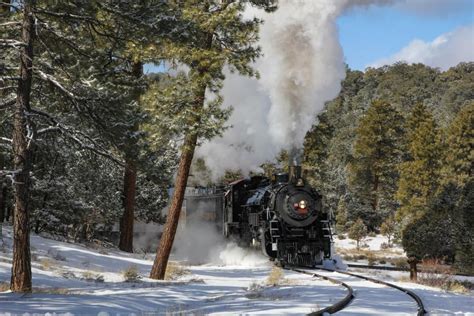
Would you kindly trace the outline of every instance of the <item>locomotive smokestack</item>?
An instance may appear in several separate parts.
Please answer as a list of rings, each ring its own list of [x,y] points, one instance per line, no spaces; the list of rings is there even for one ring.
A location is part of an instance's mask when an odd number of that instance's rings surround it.
[[[302,178],[301,156],[301,154],[302,150],[294,147],[289,151],[289,177],[290,181],[298,186],[304,186],[304,182]]]

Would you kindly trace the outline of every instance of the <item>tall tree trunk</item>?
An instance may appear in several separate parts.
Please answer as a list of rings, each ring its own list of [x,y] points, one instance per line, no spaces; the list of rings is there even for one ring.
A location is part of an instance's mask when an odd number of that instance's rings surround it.
[[[193,133],[186,136],[183,146],[174,187],[173,197],[169,209],[164,229],[150,275],[150,278],[155,279],[164,279],[167,265],[176,233],[181,210],[190,169],[197,141],[197,134]]]
[[[373,197],[372,206],[374,213],[376,213],[378,206],[378,196],[379,182],[379,178],[378,171],[375,171],[375,175],[373,185],[373,190],[372,188],[373,193]]]
[[[7,189],[4,177],[0,177],[0,234],[1,232],[1,226],[4,221],[6,217],[6,193]],[[0,170],[4,169],[5,165],[5,161],[4,157],[1,153],[0,156]]]
[[[24,0],[22,31],[22,41],[26,44],[21,50],[20,78],[18,84],[17,96],[14,113],[13,140],[14,165],[16,172],[14,179],[14,193],[15,207],[13,225],[13,253],[12,274],[10,287],[13,292],[31,292],[32,287],[31,272],[31,262],[29,232],[29,211],[28,207],[29,199],[30,173],[32,166],[32,160],[30,146],[28,137],[27,120],[26,112],[30,110],[30,99],[32,76],[34,29],[34,21],[32,13],[32,8],[34,4],[34,0]]]
[[[124,176],[124,187],[123,191],[124,201],[123,203],[124,207],[124,211],[120,221],[120,234],[119,249],[128,252],[133,252],[133,241],[134,215],[136,192],[136,182],[137,178],[136,161],[136,152],[133,148],[135,144],[131,144],[126,150],[126,154]],[[132,72],[136,78],[140,78],[143,74],[143,64],[140,62],[135,62],[132,66]],[[135,97],[138,102],[141,95],[141,90],[137,89]],[[134,125],[134,131],[138,131],[138,125]]]
[[[121,218],[120,225],[120,236],[119,249],[128,252],[133,252],[133,237],[134,215],[135,200],[136,190],[136,167],[134,161],[127,158],[125,163],[124,178],[124,212]]]
[[[181,149],[181,154],[176,177],[172,199],[168,211],[167,218],[157,251],[153,266],[150,274],[150,278],[155,279],[164,279],[168,262],[178,225],[181,210],[183,202],[189,174],[198,138],[198,131],[195,130],[186,134]],[[196,98],[193,105],[194,115],[190,120],[191,124],[201,121],[200,114],[205,102],[205,93],[207,88],[206,84],[202,84],[196,92]],[[206,33],[206,39],[205,48],[212,48],[213,36],[213,32]],[[208,69],[206,67],[196,70],[201,77],[208,72]],[[209,10],[209,5],[206,5],[205,11]]]
[[[198,136],[195,131],[185,136],[184,142],[181,151],[180,160],[174,186],[174,190],[165,225],[152,269],[150,274],[150,278],[155,279],[164,279],[167,265],[172,248],[179,221],[179,218],[183,202],[189,174],[197,142]],[[200,120],[199,114],[204,104],[206,87],[202,87],[198,94],[194,107],[194,112],[196,116],[193,120]]]
[[[411,257],[408,259],[410,274],[410,280],[413,281],[417,281],[417,265],[419,262],[420,261],[413,257]]]

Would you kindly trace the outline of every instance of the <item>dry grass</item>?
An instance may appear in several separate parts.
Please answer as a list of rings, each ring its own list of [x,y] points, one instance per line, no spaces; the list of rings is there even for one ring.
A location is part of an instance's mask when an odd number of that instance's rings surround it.
[[[56,265],[53,260],[46,258],[44,258],[39,261],[40,265],[43,270],[47,270],[48,271],[53,269]]]
[[[166,268],[165,276],[164,280],[175,280],[181,277],[182,276],[190,274],[190,271],[188,270],[184,267],[176,262],[172,261],[169,261]]]
[[[267,285],[274,286],[281,285],[284,281],[284,274],[283,270],[279,267],[274,266],[270,272],[267,278],[266,283]]]
[[[418,283],[426,285],[443,289],[443,290],[460,293],[468,293],[473,289],[474,285],[473,283],[466,281],[460,281],[456,280],[453,276],[451,267],[443,264],[440,260],[434,259],[423,260],[421,266],[424,272],[418,272]]]
[[[131,265],[126,268],[126,269],[122,271],[122,275],[124,279],[125,282],[136,282],[140,280],[141,278],[140,274],[139,276],[139,271],[137,265]]]
[[[10,290],[10,283],[6,282],[0,282],[0,292],[4,292]]]
[[[367,260],[369,265],[383,264],[388,263],[400,268],[408,268],[407,260],[399,251],[392,249],[375,250],[359,249],[360,250],[354,249],[337,248],[337,253],[341,255],[344,260],[348,261],[352,261],[356,262],[360,260]]]

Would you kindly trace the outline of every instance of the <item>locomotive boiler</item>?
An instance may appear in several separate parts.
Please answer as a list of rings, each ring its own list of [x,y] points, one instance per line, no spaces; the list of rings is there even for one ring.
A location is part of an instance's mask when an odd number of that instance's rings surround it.
[[[263,253],[280,264],[285,265],[313,266],[321,264],[324,258],[330,258],[332,239],[329,214],[324,211],[322,205],[322,197],[303,179],[300,166],[291,166],[289,174],[283,173],[276,174],[271,178],[257,176],[236,181],[229,185],[224,196],[224,201],[222,219],[222,228],[224,236],[237,240],[243,246],[261,247]]]

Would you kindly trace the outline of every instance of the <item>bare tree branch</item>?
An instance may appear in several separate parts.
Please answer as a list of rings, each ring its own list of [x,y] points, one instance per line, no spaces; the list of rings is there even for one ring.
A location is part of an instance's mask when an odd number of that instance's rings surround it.
[[[0,27],[10,26],[21,25],[21,22],[8,22],[0,24]]]

